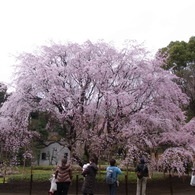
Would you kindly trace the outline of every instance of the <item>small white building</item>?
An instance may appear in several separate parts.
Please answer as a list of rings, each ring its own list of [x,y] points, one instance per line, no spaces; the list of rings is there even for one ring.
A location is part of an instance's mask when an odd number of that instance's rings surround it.
[[[60,164],[61,160],[61,159],[65,157],[69,159],[70,157],[70,150],[65,146],[59,142],[47,142],[47,146],[41,149],[40,152],[39,158],[35,163],[35,164],[40,165],[55,165]]]

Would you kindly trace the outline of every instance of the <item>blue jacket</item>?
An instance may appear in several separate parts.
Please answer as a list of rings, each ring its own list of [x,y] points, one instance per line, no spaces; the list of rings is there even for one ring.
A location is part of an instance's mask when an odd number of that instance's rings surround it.
[[[113,178],[116,182],[117,180],[117,176],[121,174],[122,174],[122,173],[121,169],[115,166],[111,166],[107,167],[106,171],[112,170],[113,172]]]

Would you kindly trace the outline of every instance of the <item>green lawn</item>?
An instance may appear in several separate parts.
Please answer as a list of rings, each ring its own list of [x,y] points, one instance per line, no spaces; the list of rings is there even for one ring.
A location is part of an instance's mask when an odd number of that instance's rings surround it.
[[[33,182],[34,181],[48,181],[52,174],[54,173],[55,169],[53,166],[35,166],[31,168],[32,167],[19,167],[17,173],[7,176],[6,177],[6,182],[23,181],[30,181],[32,175]],[[128,175],[128,182],[136,182],[136,176],[134,172],[130,171],[123,171],[123,175],[119,175],[118,180],[121,182],[125,182],[125,179],[127,179],[127,176],[125,175]],[[73,168],[73,181],[75,181],[77,177],[81,182],[83,180],[83,176],[81,174],[82,171],[80,167],[76,166],[74,167]],[[106,172],[104,167],[98,171],[96,178],[97,181],[105,181],[105,178]],[[165,178],[163,177],[165,176],[161,173],[154,173],[151,180],[157,180]],[[3,178],[0,178],[0,183],[4,182],[3,181]]]
[[[0,183],[3,183],[4,182],[4,178],[0,178]],[[5,180],[5,182],[6,182],[6,181]]]

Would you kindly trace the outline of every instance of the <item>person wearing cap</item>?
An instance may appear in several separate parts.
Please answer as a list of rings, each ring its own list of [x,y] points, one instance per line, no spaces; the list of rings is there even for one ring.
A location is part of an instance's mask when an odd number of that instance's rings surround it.
[[[141,158],[138,165],[137,166],[135,170],[135,171],[137,174],[137,186],[136,195],[146,195],[146,190],[147,178],[149,177],[149,173],[147,165],[144,159],[145,158]]]

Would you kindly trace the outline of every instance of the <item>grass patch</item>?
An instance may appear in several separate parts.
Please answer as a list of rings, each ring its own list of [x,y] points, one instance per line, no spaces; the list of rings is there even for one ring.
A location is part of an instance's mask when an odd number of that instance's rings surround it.
[[[31,170],[31,167],[19,167],[17,173],[7,176],[6,179],[7,182],[28,181],[30,181],[31,177],[31,172],[33,181],[41,182],[44,181],[48,181],[51,176],[55,171],[56,168],[53,166],[33,166]],[[123,170],[123,174],[118,176],[118,180],[121,182],[125,182],[125,179],[128,179],[128,182],[136,182],[136,175],[134,171],[128,171]],[[82,170],[80,167],[76,166],[74,168],[74,165],[72,169],[73,177],[73,181],[76,181],[77,177],[80,182],[83,181],[83,177],[81,174]],[[96,176],[96,181],[101,182],[105,182],[105,178],[106,174],[105,167],[102,168],[102,165]],[[161,173],[154,173],[151,180],[153,181],[155,180],[164,179],[164,175]],[[0,178],[0,182],[3,182],[3,178]],[[127,178],[126,176],[127,174]]]
[[[3,177],[0,178],[0,183],[7,183],[6,178],[5,181]]]

